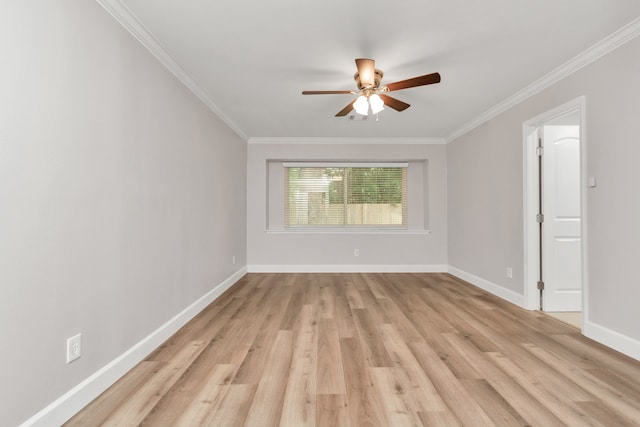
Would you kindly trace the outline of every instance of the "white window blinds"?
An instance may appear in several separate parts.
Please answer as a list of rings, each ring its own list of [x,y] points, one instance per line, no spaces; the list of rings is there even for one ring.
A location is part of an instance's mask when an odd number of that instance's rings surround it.
[[[406,164],[378,164],[345,165],[331,164],[319,165],[285,164],[285,225],[290,228],[335,227],[346,227],[407,228],[407,209],[406,205],[407,193]]]

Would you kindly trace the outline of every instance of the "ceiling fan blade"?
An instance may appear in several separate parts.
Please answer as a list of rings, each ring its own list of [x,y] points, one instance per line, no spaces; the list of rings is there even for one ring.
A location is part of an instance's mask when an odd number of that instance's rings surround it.
[[[331,94],[354,94],[357,92],[351,91],[302,91],[303,96],[304,95],[312,95]]]
[[[342,117],[347,115],[354,109],[353,107],[353,103],[356,101],[352,101],[335,115],[335,117]]]
[[[425,75],[400,81],[392,83],[387,85],[388,91],[392,91],[405,89],[420,86],[438,83],[442,80],[439,73],[433,73],[431,74]]]
[[[397,99],[384,94],[379,94],[380,97],[383,101],[385,105],[397,111],[403,111],[409,107],[411,105]]]
[[[358,71],[359,79],[363,87],[370,87],[374,86],[375,82],[375,61],[371,59],[363,58],[359,58],[355,60]]]

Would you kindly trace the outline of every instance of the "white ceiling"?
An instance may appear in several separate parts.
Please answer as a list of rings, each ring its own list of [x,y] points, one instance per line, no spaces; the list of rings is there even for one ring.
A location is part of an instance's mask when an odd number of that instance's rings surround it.
[[[141,22],[169,54],[202,98],[245,138],[268,137],[448,137],[460,131],[464,125],[559,67],[640,16],[640,0],[399,0],[395,2],[376,0],[331,0],[315,1],[293,0],[103,0],[102,3],[121,3]],[[400,113],[388,108],[379,114],[379,120],[356,121],[333,116],[353,99],[353,95],[301,96],[301,90],[352,90],[356,88],[353,78],[356,57],[371,57],[384,73],[383,84],[438,71],[442,76],[442,83],[394,92],[393,96],[410,104],[410,108]]]

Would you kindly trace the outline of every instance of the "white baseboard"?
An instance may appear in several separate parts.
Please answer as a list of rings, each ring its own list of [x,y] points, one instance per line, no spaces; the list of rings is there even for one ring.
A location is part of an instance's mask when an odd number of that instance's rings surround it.
[[[52,403],[23,423],[20,427],[33,426],[48,426],[61,425],[73,416],[135,366],[211,303],[247,273],[246,266],[215,287],[124,353],[96,372]]]
[[[448,270],[449,273],[478,287],[510,302],[523,308],[527,308],[525,306],[524,295],[522,295],[484,279],[449,265]]]
[[[357,272],[366,273],[415,273],[426,273],[447,272],[447,265],[249,265],[246,270],[251,273],[359,273]]]
[[[20,427],[61,425],[69,419],[114,383],[176,332],[248,272],[297,272],[301,273],[348,272],[447,272],[480,288],[524,308],[524,300],[523,296],[484,279],[451,266],[443,265],[251,265],[240,270],[218,285],[131,348],[23,423]],[[629,337],[589,321],[585,321],[583,335],[640,361],[640,341]]]
[[[585,320],[583,329],[583,333],[585,336],[626,355],[640,361],[640,341],[617,332],[588,320]]]
[[[585,318],[583,326],[583,335],[637,360],[640,360],[640,341],[592,322]],[[449,273],[478,287],[497,296],[515,304],[523,308],[528,309],[525,304],[524,296],[474,275],[451,266],[449,266]]]

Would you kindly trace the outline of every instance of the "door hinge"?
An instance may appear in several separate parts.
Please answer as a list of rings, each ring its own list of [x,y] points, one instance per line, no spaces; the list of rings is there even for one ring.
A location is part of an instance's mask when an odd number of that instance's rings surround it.
[[[536,214],[536,222],[541,223],[545,222],[544,221],[544,215],[540,213],[538,214]]]
[[[542,281],[538,281],[537,284],[537,289],[542,290],[544,290],[545,286],[544,282]]]
[[[544,148],[542,146],[538,146],[537,148],[536,146],[536,155],[539,156],[543,156]]]

